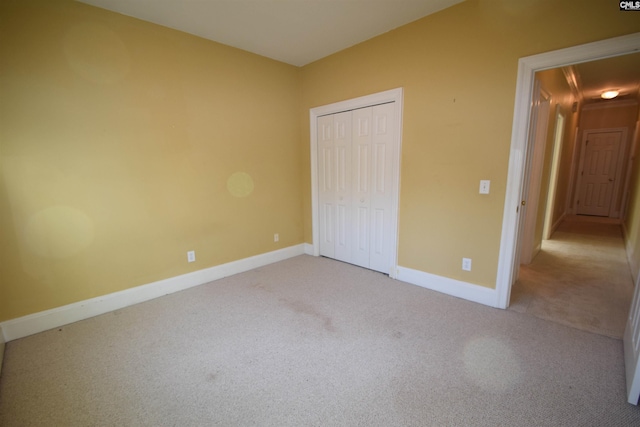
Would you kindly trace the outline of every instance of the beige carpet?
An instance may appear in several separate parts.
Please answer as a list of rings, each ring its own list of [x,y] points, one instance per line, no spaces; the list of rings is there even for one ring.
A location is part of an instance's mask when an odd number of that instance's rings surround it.
[[[530,265],[522,265],[519,280],[512,290],[510,309],[583,330],[616,338],[622,338],[633,293],[633,283],[625,252],[620,225],[607,222],[598,222],[596,218],[582,217],[570,217],[559,226],[550,240],[543,241],[542,249]]]
[[[302,256],[57,329],[8,343],[0,386],[0,426],[635,426],[640,425],[640,408],[626,404],[622,343],[618,340],[578,330],[512,311],[494,309],[395,281],[381,274],[323,258]]]

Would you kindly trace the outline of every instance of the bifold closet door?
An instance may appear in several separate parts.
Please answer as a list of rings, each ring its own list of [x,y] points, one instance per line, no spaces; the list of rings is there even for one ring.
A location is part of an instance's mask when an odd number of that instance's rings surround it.
[[[318,118],[318,153],[320,254],[329,257],[378,271],[388,273],[390,268],[389,247],[394,232],[391,221],[393,170],[392,156],[393,148],[394,104],[390,103]]]
[[[351,111],[318,118],[318,131],[319,167],[318,172],[320,213],[319,217],[320,237],[320,254],[328,257],[347,262],[351,262],[351,238],[350,234],[351,212]]]
[[[388,274],[391,266],[389,248],[393,233],[391,218],[393,198],[393,148],[394,102],[353,111],[352,152],[352,198],[353,202],[352,239],[352,263]]]

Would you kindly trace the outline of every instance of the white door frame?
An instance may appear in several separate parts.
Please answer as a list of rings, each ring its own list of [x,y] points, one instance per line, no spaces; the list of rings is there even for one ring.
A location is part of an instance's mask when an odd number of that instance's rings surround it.
[[[317,138],[317,117],[391,102],[395,102],[395,116],[396,124],[393,137],[395,149],[393,155],[393,197],[391,215],[393,233],[389,245],[390,261],[389,276],[393,278],[397,277],[398,227],[399,189],[400,183],[400,162],[403,108],[403,88],[398,88],[381,92],[310,109],[310,146],[311,180],[312,225],[313,249],[312,253],[315,257],[320,255],[319,238],[319,220]]]
[[[640,272],[638,272],[634,287],[634,291],[625,328],[623,339],[623,345],[628,403],[635,405],[639,405],[640,393],[640,287]]]
[[[518,228],[520,220],[520,208],[527,149],[527,138],[535,72],[558,67],[633,53],[640,51],[640,32],[628,35],[531,56],[519,58],[514,113],[504,209],[496,285],[496,307],[508,308],[511,288],[519,266],[515,264],[518,241]]]
[[[527,200],[523,210],[525,215],[521,237],[520,259],[517,263],[530,264],[540,249],[540,245],[534,245],[537,239],[535,234],[538,216],[545,156],[547,141],[549,119],[551,108],[552,98],[550,93],[546,91],[538,80],[534,85],[534,99],[532,109],[532,119],[530,124],[529,143],[529,154],[530,160],[528,181],[523,187],[523,200]]]

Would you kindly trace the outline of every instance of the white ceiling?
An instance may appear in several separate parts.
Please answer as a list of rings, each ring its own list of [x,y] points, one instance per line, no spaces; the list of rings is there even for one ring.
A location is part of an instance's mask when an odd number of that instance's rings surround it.
[[[574,72],[577,78],[578,87],[586,103],[601,101],[600,95],[603,91],[612,89],[620,91],[620,95],[617,99],[628,99],[637,100],[639,97],[640,85],[640,53],[636,53],[584,63],[573,65]]]
[[[77,0],[85,3],[185,32],[297,66],[302,66],[393,29],[459,3],[464,0]],[[585,102],[594,102],[604,89],[621,89],[621,97],[638,99],[640,84],[640,53],[572,66]]]
[[[78,0],[85,3],[188,33],[297,66],[304,65],[463,1],[459,0]]]

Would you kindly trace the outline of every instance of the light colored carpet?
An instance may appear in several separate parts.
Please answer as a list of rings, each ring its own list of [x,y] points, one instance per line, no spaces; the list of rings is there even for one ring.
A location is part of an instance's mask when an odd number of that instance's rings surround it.
[[[519,282],[513,287],[510,309],[587,331],[617,338],[622,338],[633,293],[633,283],[625,252],[620,225],[606,222],[595,222],[589,218],[571,217],[562,223],[550,239],[543,242],[542,249],[531,264],[521,266]]]
[[[517,312],[494,309],[395,281],[381,274],[327,259],[302,256],[61,328],[8,343],[0,386],[0,426],[587,426],[640,426],[640,408],[626,404],[622,344],[619,340],[573,329]]]

